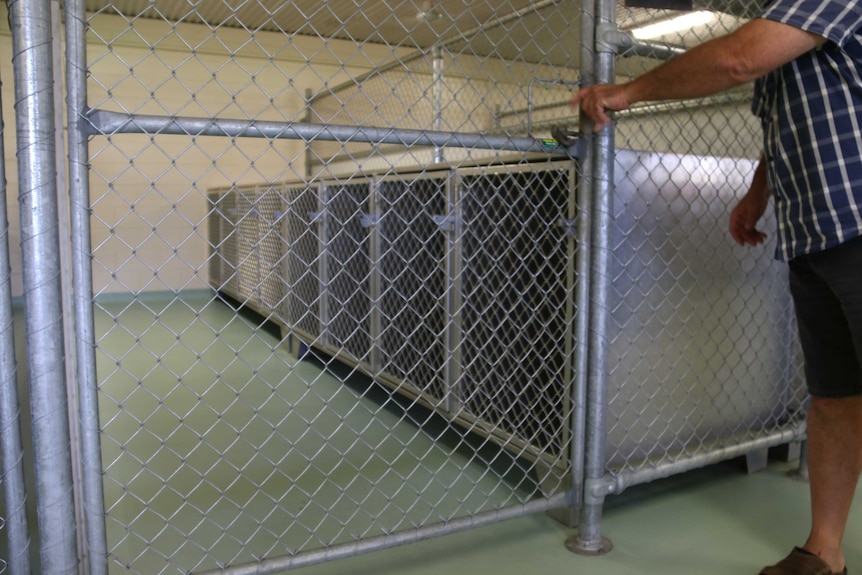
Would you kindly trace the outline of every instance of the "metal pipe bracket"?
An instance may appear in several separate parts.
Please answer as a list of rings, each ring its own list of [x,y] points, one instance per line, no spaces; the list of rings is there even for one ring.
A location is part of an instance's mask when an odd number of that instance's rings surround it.
[[[622,31],[613,23],[599,23],[596,28],[596,50],[600,53],[605,53],[620,54],[625,51],[632,48],[635,44],[634,38],[627,32]]]
[[[624,486],[621,483],[621,479],[610,474],[606,474],[600,478],[594,479],[586,479],[584,485],[584,505],[602,505],[605,499],[608,495],[617,494],[623,491]]]

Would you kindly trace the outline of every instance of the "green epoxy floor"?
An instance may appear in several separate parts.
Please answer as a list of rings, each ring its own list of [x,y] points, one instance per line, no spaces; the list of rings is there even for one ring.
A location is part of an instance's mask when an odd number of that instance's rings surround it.
[[[381,531],[527,499],[536,487],[516,463],[498,455],[471,456],[464,439],[423,420],[422,430],[394,408],[322,371],[314,361],[298,361],[271,335],[206,295],[174,301],[104,302],[98,309],[100,410],[106,437],[103,443],[109,546],[112,550],[112,572],[172,573],[213,568],[217,562],[234,563],[316,546],[315,541],[349,541],[352,534],[379,535]],[[804,539],[808,517],[807,485],[786,477],[793,465],[774,461],[765,471],[748,476],[741,461],[733,461],[631,489],[607,501],[602,531],[613,541],[614,551],[603,557],[580,557],[565,550],[564,540],[575,533],[542,513],[414,544],[297,570],[306,575],[363,574],[396,575],[491,573],[495,575],[573,573],[588,575],[659,574],[754,574]],[[862,572],[862,516],[854,512],[847,534],[849,572]],[[494,474],[481,460],[494,460]],[[299,521],[287,521],[283,509]]]
[[[332,575],[346,573],[365,575],[493,574],[498,575],[547,574],[598,575],[755,575],[764,564],[773,562],[788,552],[791,544],[803,542],[808,514],[806,486],[786,478],[786,464],[775,464],[763,472],[748,477],[741,465],[728,463],[631,490],[608,501],[602,530],[614,543],[614,551],[603,557],[585,557],[573,555],[565,549],[564,542],[573,532],[543,515],[536,515],[476,530],[301,571],[304,575]],[[862,534],[862,520],[856,513],[847,532],[849,566],[862,565],[862,555],[858,543]]]
[[[342,370],[323,370],[319,362],[296,360],[276,335],[255,325],[254,321],[206,295],[169,301],[100,302],[96,313],[97,347],[105,495],[108,514],[108,543],[114,570],[130,569],[141,573],[197,571],[309,550],[484,511],[528,500],[536,485],[519,462],[443,425],[426,410],[405,411],[384,392],[366,387]],[[494,461],[493,471],[483,461]]]

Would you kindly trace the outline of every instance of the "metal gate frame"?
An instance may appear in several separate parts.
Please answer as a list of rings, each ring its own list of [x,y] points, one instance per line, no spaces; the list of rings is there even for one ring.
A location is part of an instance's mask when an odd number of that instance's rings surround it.
[[[108,573],[105,517],[95,361],[95,338],[90,236],[88,137],[95,135],[144,134],[271,138],[445,147],[485,148],[490,150],[549,153],[547,143],[531,137],[517,138],[479,134],[312,124],[127,115],[87,108],[86,14],[84,0],[65,1],[69,162],[70,226],[72,250],[78,417],[74,424],[80,435],[81,485],[74,484],[64,361],[62,316],[59,250],[60,242],[56,170],[45,168],[55,165],[54,135],[60,128],[54,124],[53,59],[52,9],[58,5],[56,0],[12,0],[9,5],[15,51],[16,108],[18,120],[19,175],[22,190],[21,205],[30,372],[37,483],[36,496],[42,526],[38,531],[42,573],[70,573],[82,568],[95,575]],[[579,461],[583,450],[575,449],[572,489],[545,499],[449,522],[285,558],[268,559],[252,566],[229,569],[231,573],[270,573],[447,534],[537,512],[577,507],[579,499]],[[4,427],[4,462],[16,459],[14,473],[23,473],[14,445],[21,439]],[[7,378],[0,404],[4,424],[17,406],[13,386]],[[84,557],[79,557],[75,505],[79,502],[84,511]],[[11,329],[0,333],[4,354],[13,358]],[[573,411],[573,437],[582,437],[582,411]],[[10,534],[27,537],[24,518],[16,528],[10,516]],[[21,499],[7,473],[6,495]],[[582,147],[574,145],[565,151],[577,159]],[[30,571],[23,558],[14,572]],[[581,226],[580,242],[586,247],[586,225]],[[6,281],[4,303],[11,304]],[[14,362],[3,361],[4,366],[14,368]],[[23,512],[21,505],[9,507]],[[6,307],[0,313],[12,315]],[[589,192],[583,185],[579,194]]]
[[[601,533],[602,509],[607,496],[620,493],[627,488],[744,455],[749,458],[749,468],[765,465],[767,448],[805,440],[805,426],[804,422],[764,436],[693,456],[684,457],[641,470],[619,472],[609,468],[605,433],[609,402],[608,396],[611,300],[613,252],[614,172],[616,148],[613,124],[601,130],[587,148],[594,156],[581,158],[594,180],[590,200],[595,203],[590,211],[592,222],[590,252],[589,339],[587,343],[588,379],[586,405],[586,440],[583,500],[577,534],[566,541],[566,547],[577,554],[602,555],[612,551],[613,543]],[[595,26],[583,34],[594,33],[594,78],[582,74],[582,79],[595,80],[584,83],[615,83],[615,58],[625,52],[665,61],[681,53],[680,49],[649,41],[634,39],[630,34],[620,31],[616,25],[616,4],[611,0],[596,0]],[[582,120],[582,135],[592,131],[593,124]],[[804,469],[806,462],[804,455],[800,459],[800,470]]]

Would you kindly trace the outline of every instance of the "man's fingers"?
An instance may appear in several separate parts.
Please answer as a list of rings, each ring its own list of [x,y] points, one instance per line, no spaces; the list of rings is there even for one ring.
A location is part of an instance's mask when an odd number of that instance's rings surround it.
[[[768,236],[756,228],[756,222],[750,222],[748,216],[744,212],[740,211],[732,213],[729,227],[729,231],[734,241],[740,246],[748,245],[752,246],[756,246],[763,243]]]
[[[583,88],[576,93],[571,101],[572,108],[579,108],[581,112],[593,121],[595,125],[593,129],[597,132],[612,122],[606,112],[607,109],[601,96],[599,88],[594,86]]]
[[[757,230],[745,230],[745,231],[736,242],[741,245],[747,244],[751,246],[755,246],[759,245],[763,243],[767,237],[766,234]]]

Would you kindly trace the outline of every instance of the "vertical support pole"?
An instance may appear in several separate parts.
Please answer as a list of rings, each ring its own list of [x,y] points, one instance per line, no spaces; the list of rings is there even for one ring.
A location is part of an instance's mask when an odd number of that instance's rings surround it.
[[[70,213],[76,346],[80,446],[83,487],[83,502],[86,531],[85,542],[90,575],[107,575],[107,552],[98,402],[98,385],[95,354],[96,338],[93,316],[90,212],[88,131],[85,116],[87,104],[86,14],[84,0],[65,0],[67,99]]]
[[[463,219],[461,197],[461,180],[456,170],[448,172],[446,184],[447,207],[445,215],[451,218],[451,228],[446,231],[445,257],[446,279],[445,305],[446,309],[445,348],[447,353],[445,374],[446,386],[445,408],[448,414],[455,414],[461,409],[463,393],[461,387],[463,372],[462,336],[463,332],[462,320],[463,304],[463,241]]]
[[[13,0],[8,3],[11,21],[15,83],[21,236],[29,371],[40,550],[40,572],[47,574],[78,572],[77,540],[71,465],[68,404],[66,393],[59,250],[53,85],[53,63],[50,0]]]
[[[5,510],[5,526],[8,542],[7,568],[12,575],[26,575],[30,573],[30,542],[26,509],[26,494],[20,421],[20,407],[18,391],[13,319],[7,200],[7,188],[4,141],[4,124],[0,116],[0,227],[0,325],[0,469],[0,481],[3,485]]]
[[[572,391],[572,409],[570,442],[571,498],[567,517],[552,516],[569,526],[580,522],[575,516],[583,506],[584,481],[585,477],[586,417],[589,359],[590,291],[591,287],[590,268],[593,192],[593,141],[592,122],[585,116],[580,117],[579,130],[583,144],[581,157],[575,161],[579,163],[576,199],[576,239],[577,243],[576,258],[577,281],[575,299],[575,351],[573,359],[574,384]],[[581,24],[580,86],[594,83],[595,0],[586,0],[582,3]],[[566,542],[571,547],[577,540]]]
[[[65,240],[70,237],[70,221],[67,194],[68,183],[66,168],[66,159],[67,155],[64,131],[64,116],[63,71],[61,66],[56,66],[53,75],[54,95],[55,134],[57,181],[58,220],[60,243],[60,273],[62,300],[64,342],[64,356],[67,360],[65,372],[70,423],[70,445],[75,502],[75,525],[83,525],[84,519],[83,503],[80,488],[83,484],[82,480],[81,459],[79,447],[80,441],[76,413],[78,393],[75,387],[76,379],[75,374],[74,323],[72,315],[74,310],[73,297],[71,251],[68,244]],[[59,0],[51,0],[52,37],[58,39],[62,37]],[[77,532],[78,556],[83,558],[85,550],[84,533],[80,528]],[[54,62],[60,62],[63,56],[60,41],[53,43]]]
[[[305,177],[308,182],[312,179],[312,166],[313,156],[311,148],[311,142],[306,142],[305,155]],[[305,116],[305,123],[313,123],[313,113],[312,109],[313,93],[311,89],[305,89],[305,96],[306,105]]]
[[[569,548],[581,554],[603,554],[612,550],[611,542],[601,536],[601,520],[604,497],[608,491],[605,484],[606,454],[605,428],[607,407],[607,361],[609,341],[607,332],[610,306],[609,297],[612,268],[614,129],[612,124],[593,137],[593,203],[591,212],[592,226],[589,340],[589,364],[586,423],[586,450],[584,504],[581,509],[579,532],[575,542],[570,543]],[[614,53],[596,43],[595,58],[596,83],[609,83],[614,81]],[[615,2],[608,0],[596,0],[596,29],[615,22]]]
[[[369,183],[369,195],[367,207],[370,220],[368,230],[369,234],[366,246],[368,250],[370,267],[369,286],[370,303],[369,332],[371,345],[368,360],[375,375],[381,371],[381,356],[383,325],[384,318],[382,307],[382,262],[383,258],[380,228],[380,221],[376,218],[383,215],[382,204],[382,183],[380,177],[373,177]]]
[[[315,217],[318,233],[318,266],[320,309],[320,334],[319,343],[326,345],[332,341],[331,330],[330,305],[329,307],[330,293],[329,257],[330,250],[329,243],[329,220],[328,207],[330,200],[330,183],[321,182],[315,186],[317,189],[318,211]]]
[[[442,104],[443,94],[444,78],[443,74],[444,70],[443,51],[442,46],[438,45],[433,48],[433,95],[434,117],[434,128],[437,132],[442,130],[443,110]],[[435,150],[434,162],[439,164],[445,161],[444,153],[442,147],[436,145]]]

